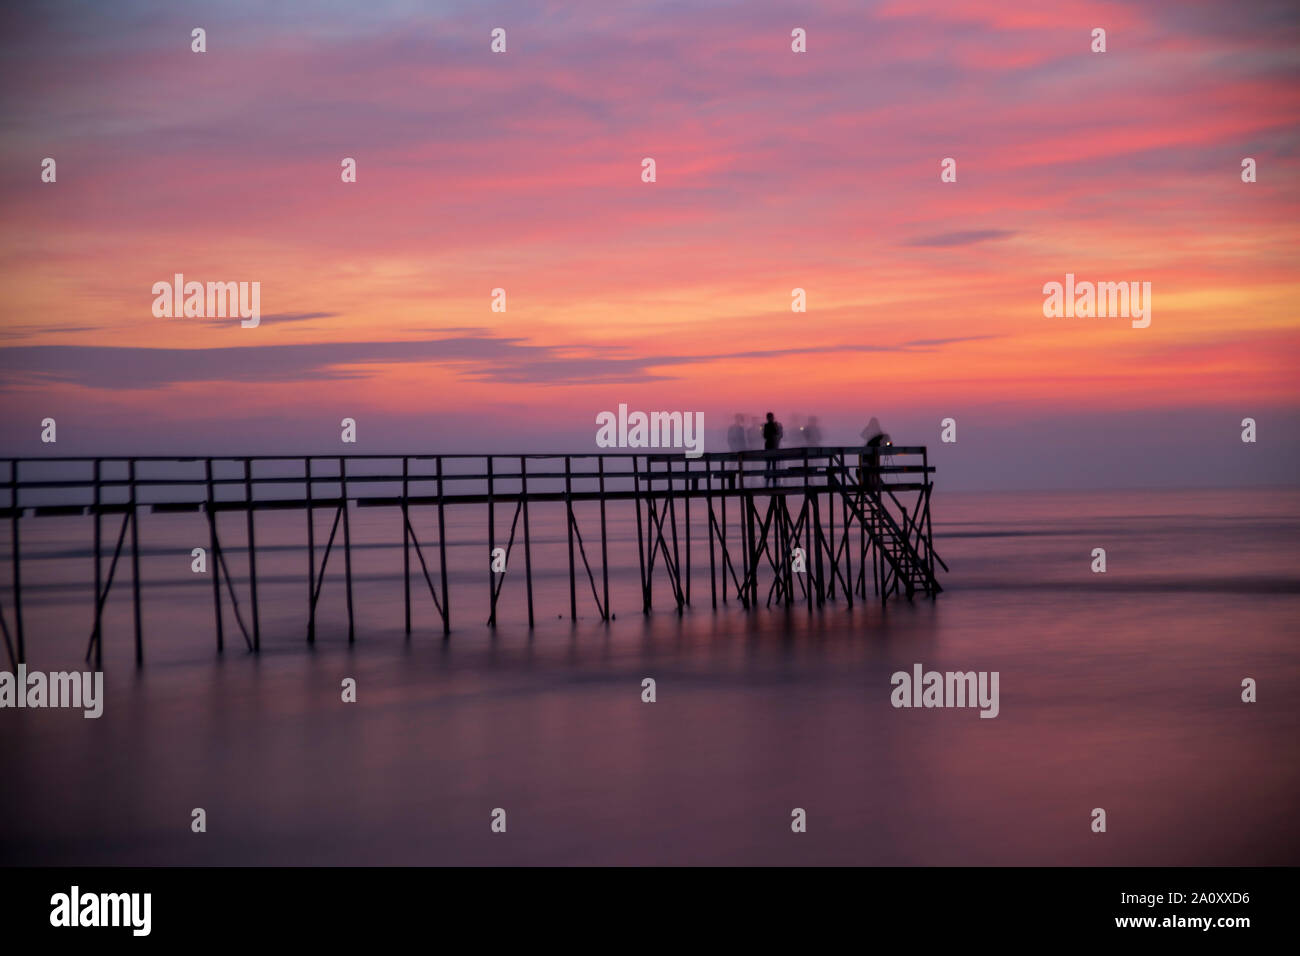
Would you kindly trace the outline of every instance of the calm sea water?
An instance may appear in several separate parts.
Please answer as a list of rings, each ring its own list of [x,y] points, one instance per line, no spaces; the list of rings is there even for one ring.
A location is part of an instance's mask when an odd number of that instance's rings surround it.
[[[600,622],[584,575],[579,587],[580,620],[570,623],[564,524],[545,512],[534,513],[537,629],[526,629],[521,552],[514,552],[495,633],[487,629],[485,509],[456,517],[448,548],[454,633],[445,641],[414,558],[414,634],[403,634],[400,524],[393,512],[352,511],[357,643],[347,646],[341,554],[333,555],[322,595],[316,647],[307,648],[304,516],[278,513],[257,518],[262,654],[250,655],[229,616],[224,655],[215,654],[210,579],[189,572],[190,548],[208,544],[202,515],[143,517],[146,669],[133,668],[129,565],[124,563],[106,609],[104,717],[88,721],[75,711],[0,710],[0,861],[48,864],[1299,864],[1300,740],[1300,491],[938,495],[934,504],[936,547],[951,567],[937,601],[782,609],[709,608],[708,551],[695,541],[692,607],[679,617],[660,577],[653,616],[640,614],[633,524],[611,512],[612,624]],[[51,518],[25,524],[24,601],[30,668],[56,670],[81,666],[92,619],[89,519]],[[1000,671],[1001,715],[981,720],[976,710],[891,708],[890,674],[919,662],[928,669]],[[248,613],[242,519],[226,516],[221,527],[244,613]],[[589,555],[598,558],[596,513],[581,512]],[[1258,704],[1240,702],[1242,678],[1258,681]],[[791,809],[807,810],[807,834],[790,833]],[[1107,809],[1108,833],[1091,833],[1092,808]],[[416,515],[425,543],[435,541],[432,512]],[[1090,573],[1094,547],[1107,549],[1107,574]],[[341,703],[340,681],[357,680],[358,703]],[[190,832],[192,808],[207,810],[208,832]],[[489,832],[493,808],[507,810],[507,833]],[[657,680],[657,703],[641,702],[642,678]],[[318,545],[330,531],[324,512],[317,517]],[[510,513],[500,509],[497,535],[508,534]],[[437,581],[435,546],[426,554]]]

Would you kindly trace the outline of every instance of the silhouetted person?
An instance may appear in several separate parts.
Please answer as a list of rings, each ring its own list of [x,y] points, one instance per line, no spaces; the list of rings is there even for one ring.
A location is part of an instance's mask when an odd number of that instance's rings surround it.
[[[731,452],[740,452],[745,450],[746,444],[744,415],[740,413],[736,413],[734,422],[728,430],[727,435],[728,447]]]
[[[805,445],[816,447],[821,445],[821,435],[816,416],[810,416],[802,430]]]
[[[767,412],[766,421],[762,429],[762,434],[765,450],[778,450],[783,434],[783,426],[776,421],[772,412]]]
[[[767,412],[766,421],[762,429],[762,434],[765,451],[772,452],[779,449],[783,433],[783,429],[780,423],[776,421],[772,412]],[[766,466],[767,471],[766,483],[770,485],[775,483],[776,460],[769,457]]]
[[[880,470],[882,448],[892,445],[892,438],[883,431],[876,418],[872,417],[860,435],[867,441],[860,459],[860,480],[869,491],[878,491],[881,485]]]

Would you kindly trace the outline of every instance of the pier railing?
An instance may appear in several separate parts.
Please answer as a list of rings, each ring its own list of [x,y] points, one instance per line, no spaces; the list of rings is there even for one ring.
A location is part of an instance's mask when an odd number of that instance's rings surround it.
[[[0,625],[11,661],[25,660],[26,642],[22,618],[22,531],[25,520],[44,517],[90,517],[94,552],[94,621],[86,652],[101,661],[103,609],[129,541],[137,661],[143,661],[138,515],[142,513],[202,514],[209,552],[217,645],[224,648],[223,581],[234,621],[250,650],[260,649],[256,556],[256,514],[272,510],[304,511],[306,520],[307,641],[315,640],[316,609],[328,564],[341,532],[350,640],[355,638],[349,511],[357,507],[401,511],[406,631],[411,632],[411,583],[417,573],[427,586],[446,635],[452,630],[447,572],[446,508],[485,504],[484,554],[498,547],[522,547],[529,625],[534,624],[530,506],[566,506],[570,617],[577,618],[580,558],[600,618],[610,619],[607,507],[635,507],[643,610],[650,612],[656,568],[666,573],[678,611],[692,602],[692,503],[708,537],[711,603],[734,594],[747,609],[758,606],[760,568],[772,571],[766,602],[791,606],[800,590],[810,609],[842,594],[850,605],[855,593],[865,599],[869,563],[874,594],[938,594],[929,510],[933,470],[924,446],[889,446],[879,451],[836,446],[686,455],[678,451],[497,455],[437,454],[425,455],[40,457],[0,459],[0,517],[10,520],[12,630],[0,605]],[[222,551],[219,514],[242,514],[248,559],[247,621]],[[599,503],[599,562],[588,550],[573,505],[582,502]],[[436,509],[436,542],[421,543],[411,510]],[[487,579],[492,627],[508,572],[489,569]],[[321,509],[335,515],[319,566],[314,516]],[[728,505],[740,508],[740,546],[728,534]],[[507,539],[498,535],[498,507],[514,505]],[[836,540],[835,510],[841,513],[840,536]]]

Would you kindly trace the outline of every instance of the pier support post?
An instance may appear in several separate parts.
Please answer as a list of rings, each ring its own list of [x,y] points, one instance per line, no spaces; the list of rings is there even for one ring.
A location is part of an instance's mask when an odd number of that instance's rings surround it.
[[[490,627],[496,628],[497,589],[495,583],[495,573],[492,567],[492,556],[495,549],[495,515],[493,456],[485,456],[486,464],[488,521],[489,555],[489,570],[488,574],[490,610],[488,623]]]
[[[719,545],[723,555],[722,584],[722,599],[724,604],[728,603],[726,571],[729,553],[727,518],[729,490],[734,488],[734,476],[728,478],[726,474],[726,461],[720,461],[719,475],[721,498],[719,538]]]
[[[827,599],[827,584],[823,551],[827,549],[822,529],[820,497],[815,490],[811,498],[811,505],[816,532],[814,536],[815,554],[815,566],[818,608],[823,607]],[[829,513],[833,518],[833,509],[828,509]]]
[[[220,569],[215,510],[215,490],[213,480],[213,461],[208,457],[205,461],[205,470],[207,490],[206,510],[208,519],[210,544],[209,553],[209,564],[212,576],[215,620],[216,624],[217,649],[220,654],[224,649],[224,638],[222,620],[220,589]]]
[[[609,597],[608,555],[605,486],[604,455],[600,455],[598,459],[600,502],[602,572],[603,596],[603,619],[609,622],[611,615]]]
[[[131,543],[132,555],[133,611],[135,650],[136,663],[138,667],[143,665],[141,602],[139,559],[138,519],[139,515],[136,479],[136,461],[132,458],[128,464],[129,491],[130,497],[130,517],[132,533]]]
[[[316,592],[314,558],[314,516],[311,463],[311,457],[304,457],[304,468],[307,534],[308,540],[309,619],[307,633],[307,641],[309,645],[314,644],[315,632],[315,596]]]
[[[21,515],[21,505],[19,499],[19,461],[15,459],[10,462],[11,473],[10,478],[11,493],[10,500],[12,508],[11,523],[12,564],[11,573],[13,588],[17,663],[26,663],[24,630],[21,599],[21,556],[19,522]]]
[[[634,492],[636,505],[638,555],[643,603],[643,614],[649,615],[651,607],[651,592],[646,569],[646,550],[642,525],[641,482],[639,467],[639,456],[633,455]],[[649,470],[649,462],[647,458],[647,470]]]
[[[253,651],[260,651],[260,623],[257,593],[257,584],[255,538],[254,504],[251,471],[251,458],[244,458],[244,480],[247,509],[246,513],[248,557],[250,580],[250,597],[253,628]]]
[[[695,487],[695,481],[690,474],[690,460],[684,458],[683,481],[684,501],[683,499],[684,521],[685,567],[685,603],[690,606],[691,600],[692,557],[691,548],[691,494]]]
[[[574,540],[574,516],[571,497],[572,492],[571,479],[571,458],[567,455],[564,460],[565,476],[565,500],[567,520],[566,524],[568,545],[568,560],[571,621],[576,621],[576,586]]]
[[[527,486],[526,456],[520,456],[521,496],[524,530],[526,586],[529,628],[534,628],[534,607],[531,562],[531,546]]]
[[[351,645],[355,639],[350,534],[347,482],[346,459],[339,457],[341,503],[340,504],[344,533],[344,550],[347,612],[348,616],[348,641]]]
[[[438,455],[437,462],[437,480],[440,566],[440,579],[442,594],[442,613],[444,638],[450,634],[450,606],[446,557],[446,530],[445,517],[443,457]]]
[[[754,511],[753,492],[744,485],[744,457],[742,453],[739,457],[741,495],[740,502],[744,511],[743,539],[745,550],[745,575],[742,579],[742,584],[748,593],[746,604],[747,609],[756,609],[758,600],[757,574],[758,566],[757,544],[754,529]]]
[[[403,579],[404,601],[404,618],[405,634],[408,639],[411,633],[410,555],[409,483],[409,458],[403,455],[402,464],[402,507],[403,529]]]
[[[706,457],[705,461],[706,499],[706,504],[708,515],[708,533],[710,572],[711,604],[712,609],[716,610],[717,604],[716,570],[714,550],[714,513],[712,495],[712,477],[711,460]],[[725,579],[724,581],[724,594],[725,592]]]
[[[788,494],[782,494],[779,499],[782,522],[782,537],[783,541],[782,562],[783,576],[785,580],[786,602],[787,609],[792,608],[795,598],[795,577],[792,566],[792,557],[793,549],[799,544],[794,521],[791,515],[789,507],[789,498]]]
[[[676,584],[675,593],[679,615],[683,612],[683,604],[688,602],[682,577],[682,563],[679,547],[677,517],[675,504],[676,496],[676,488],[675,473],[673,468],[672,459],[666,459],[665,465],[668,487],[668,511],[673,544],[673,561],[669,570]],[[662,521],[659,528],[662,532]]]
[[[836,564],[837,556],[835,551],[834,536],[835,523],[834,519],[835,513],[833,492],[831,487],[832,481],[831,477],[833,462],[828,456],[825,465],[826,478],[827,538],[826,547],[831,570],[831,576],[824,595],[833,600],[835,596],[836,582]]]
[[[94,484],[93,499],[94,521],[94,548],[95,618],[93,639],[96,669],[102,669],[102,634],[101,567],[101,517],[100,513],[101,497],[101,459],[95,458],[93,464],[93,478]]]
[[[817,514],[812,502],[812,486],[810,481],[808,452],[805,448],[803,457],[804,483],[804,497],[802,510],[804,517],[805,557],[806,565],[805,580],[808,610],[813,611],[814,566],[820,565],[820,550],[814,558],[812,527]],[[820,581],[817,586],[820,592]]]

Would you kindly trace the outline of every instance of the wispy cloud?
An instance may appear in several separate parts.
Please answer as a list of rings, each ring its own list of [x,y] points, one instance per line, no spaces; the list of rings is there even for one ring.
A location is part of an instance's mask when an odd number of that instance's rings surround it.
[[[934,347],[939,347],[947,345],[968,342],[1004,338],[1000,335],[975,335],[955,337],[922,339],[912,340],[906,343],[906,346],[919,348]]]
[[[982,242],[1008,238],[1017,234],[1016,230],[998,229],[985,229],[948,232],[917,238],[906,244],[915,247],[948,247],[972,245]]]
[[[315,319],[337,317],[340,313],[335,312],[286,312],[282,313],[269,313],[260,315],[260,324],[270,325],[305,321]],[[227,317],[218,318],[206,317],[201,320],[205,324],[221,325],[233,328],[240,328],[239,323]]]
[[[17,339],[30,338],[42,335],[59,335],[98,331],[100,327],[88,326],[48,326],[36,324],[22,324],[0,328],[0,339]]]
[[[673,378],[670,369],[729,360],[763,361],[815,354],[903,352],[929,349],[990,336],[914,340],[896,344],[841,344],[698,354],[657,353],[632,355],[617,345],[532,345],[519,338],[476,335],[402,341],[282,344],[194,349],[69,345],[12,346],[0,348],[0,388],[55,383],[102,389],[154,389],[185,382],[283,382],[360,379],[377,376],[376,366],[435,364],[465,379],[505,383],[596,384],[644,382]]]

